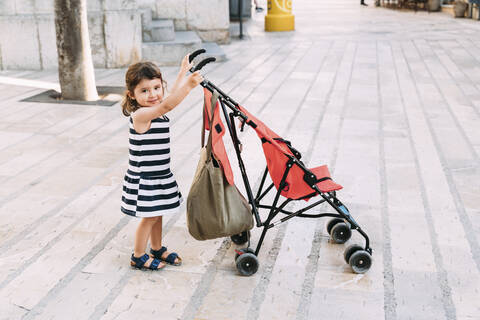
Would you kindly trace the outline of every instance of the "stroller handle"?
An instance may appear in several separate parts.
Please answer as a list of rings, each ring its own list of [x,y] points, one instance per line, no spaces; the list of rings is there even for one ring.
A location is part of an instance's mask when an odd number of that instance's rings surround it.
[[[215,57],[209,57],[203,60],[199,63],[193,68],[193,72],[201,70],[205,65],[211,62],[217,61]]]
[[[206,52],[206,50],[202,48],[203,49],[199,49],[195,51],[190,54],[189,55],[189,62],[191,63],[195,58],[196,57],[201,54]]]

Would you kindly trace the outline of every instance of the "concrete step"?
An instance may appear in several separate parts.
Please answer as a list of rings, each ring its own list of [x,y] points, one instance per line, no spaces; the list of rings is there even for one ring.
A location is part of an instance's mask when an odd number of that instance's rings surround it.
[[[151,20],[149,26],[143,29],[143,42],[152,42],[171,41],[175,39],[175,33],[173,20],[167,19],[158,19],[156,20]]]
[[[143,60],[150,60],[162,65],[180,65],[182,59],[185,55],[202,47],[202,43],[201,40],[195,32],[191,31],[177,31],[175,34],[174,40],[167,41],[145,42],[142,45],[142,56]]]
[[[224,51],[221,46],[214,42],[205,42],[201,44],[201,47],[205,49],[206,53],[200,56],[200,58],[213,57],[215,57],[217,62],[225,61],[226,59],[226,55]]]

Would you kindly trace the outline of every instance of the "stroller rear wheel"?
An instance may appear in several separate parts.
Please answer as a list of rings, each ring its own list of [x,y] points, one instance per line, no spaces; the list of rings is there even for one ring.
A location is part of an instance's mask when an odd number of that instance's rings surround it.
[[[346,263],[348,264],[351,256],[353,256],[351,255],[357,251],[362,250],[363,250],[363,247],[357,244],[352,244],[345,249],[344,254],[344,258]]]
[[[349,264],[354,272],[358,274],[362,274],[368,271],[371,266],[372,262],[372,256],[367,251],[363,250],[358,250],[351,255],[349,260]]]
[[[348,241],[350,238],[352,234],[350,228],[348,224],[344,222],[340,222],[336,224],[335,224],[331,230],[331,231],[330,235],[333,241],[338,244],[342,244]]]
[[[233,235],[230,237],[233,242],[238,245],[241,245],[247,242],[249,237],[250,237],[250,231],[245,231],[239,234]]]
[[[235,256],[235,260],[241,255],[245,253],[250,253],[254,254],[256,252],[251,248],[241,248],[243,249],[235,250],[236,252]]]
[[[258,258],[252,253],[248,252],[238,256],[236,260],[236,266],[239,273],[244,276],[250,276],[256,273],[258,269],[259,265],[259,263]]]

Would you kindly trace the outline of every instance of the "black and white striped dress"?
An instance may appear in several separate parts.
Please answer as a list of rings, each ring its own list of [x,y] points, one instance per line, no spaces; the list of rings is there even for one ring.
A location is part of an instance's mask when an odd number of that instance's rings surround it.
[[[150,129],[143,134],[139,134],[134,130],[132,117],[130,119],[129,142],[129,165],[124,180],[122,198],[122,212],[129,215],[139,217],[151,217],[160,216],[165,214],[178,212],[182,197],[175,179],[170,169],[170,146],[169,119],[165,116],[152,120]]]

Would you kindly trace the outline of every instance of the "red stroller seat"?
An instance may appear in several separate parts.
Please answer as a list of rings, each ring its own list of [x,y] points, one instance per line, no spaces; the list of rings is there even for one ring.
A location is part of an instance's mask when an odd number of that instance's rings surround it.
[[[305,172],[298,166],[292,166],[288,173],[283,186],[280,186],[282,179],[288,165],[289,160],[288,156],[298,157],[298,153],[293,151],[289,143],[283,139],[277,134],[270,129],[262,122],[249,113],[245,108],[239,106],[239,108],[247,117],[246,121],[255,124],[254,129],[261,140],[270,176],[277,190],[281,190],[281,195],[287,198],[295,200],[301,199],[308,200],[317,194],[312,188],[304,179]],[[342,189],[342,186],[336,183],[331,179],[327,165],[323,165],[309,170],[315,175],[316,185],[323,192],[329,192]]]

